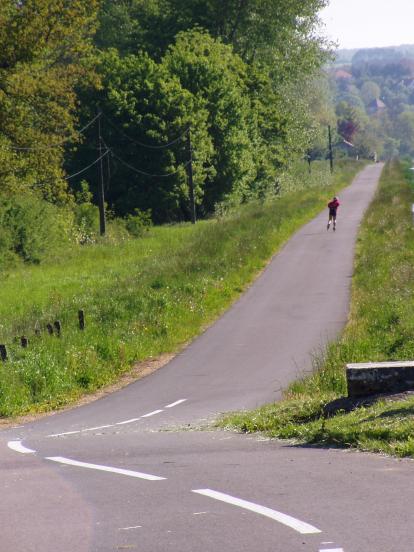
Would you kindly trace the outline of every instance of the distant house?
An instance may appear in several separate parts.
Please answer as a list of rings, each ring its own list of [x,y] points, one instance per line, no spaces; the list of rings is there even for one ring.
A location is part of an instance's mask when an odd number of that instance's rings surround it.
[[[368,105],[367,110],[369,114],[374,114],[379,113],[385,110],[386,109],[386,105],[383,101],[379,99],[375,99]]]
[[[334,74],[337,81],[338,80],[344,80],[348,81],[353,79],[353,78],[352,74],[347,71],[343,69],[337,69]]]
[[[399,83],[401,84],[410,90],[414,90],[414,77],[409,77],[404,79]]]

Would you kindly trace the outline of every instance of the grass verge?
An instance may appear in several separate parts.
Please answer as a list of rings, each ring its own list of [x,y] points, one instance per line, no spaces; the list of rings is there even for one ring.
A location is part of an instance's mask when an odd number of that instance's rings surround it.
[[[200,332],[231,304],[293,232],[319,212],[331,194],[350,182],[362,164],[352,163],[339,168],[329,186],[311,187],[262,204],[252,204],[219,219],[201,222],[194,226],[188,224],[153,228],[145,238],[128,241],[116,246],[103,244],[69,250],[58,262],[17,269],[3,276],[0,294],[0,342],[8,345],[9,361],[0,364],[0,416],[5,417],[58,408],[115,381],[138,361],[144,361],[177,350]],[[46,324],[57,320],[61,322],[62,334],[59,339],[44,332]],[[78,309],[84,309],[86,317],[86,329],[80,332],[76,323]],[[29,347],[22,350],[15,338],[24,335],[29,338]],[[35,335],[35,327],[42,329],[40,336]]]
[[[315,372],[290,386],[281,402],[265,406],[253,412],[237,413],[227,416],[220,422],[221,426],[235,428],[244,432],[262,431],[272,437],[295,439],[302,443],[338,445],[400,456],[414,456],[414,397],[397,400],[378,399],[372,406],[359,407],[348,413],[343,410],[334,415],[327,415],[327,405],[346,394],[345,364],[351,362],[398,360],[410,360],[414,358],[414,231],[411,208],[414,198],[414,177],[404,163],[392,162],[385,167],[377,194],[365,218],[358,237],[353,285],[352,302],[349,321],[340,341],[330,344],[325,353],[315,359]]]

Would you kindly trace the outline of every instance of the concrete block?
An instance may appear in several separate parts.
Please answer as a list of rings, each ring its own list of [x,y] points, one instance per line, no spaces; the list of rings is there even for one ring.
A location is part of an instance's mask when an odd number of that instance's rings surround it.
[[[347,364],[346,371],[348,390],[348,397],[352,398],[384,393],[396,393],[414,389],[414,361],[396,361],[392,362],[363,363],[351,364]]]

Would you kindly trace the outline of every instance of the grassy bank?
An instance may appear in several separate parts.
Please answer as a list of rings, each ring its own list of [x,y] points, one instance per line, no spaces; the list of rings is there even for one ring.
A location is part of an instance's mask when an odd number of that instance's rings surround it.
[[[0,342],[7,345],[10,360],[0,364],[0,416],[9,416],[59,407],[112,382],[136,362],[174,351],[196,335],[230,305],[293,232],[320,211],[331,194],[349,182],[361,165],[350,163],[337,170],[329,186],[313,187],[261,204],[252,204],[216,220],[200,222],[195,226],[188,224],[154,228],[143,238],[124,242],[117,246],[101,244],[71,249],[58,262],[21,268],[4,275],[0,292]],[[61,337],[48,336],[45,325],[59,319],[63,328]],[[86,317],[86,328],[82,333],[77,327],[77,309],[84,309]],[[31,343],[28,349],[22,349],[15,338],[26,335]],[[40,336],[35,335],[35,328],[42,330]]]
[[[282,402],[264,407],[250,413],[236,414],[226,418],[222,424],[247,432],[262,431],[274,437],[296,439],[302,442],[340,445],[404,456],[414,456],[414,399],[396,400],[379,400],[370,406],[357,408],[349,413],[340,410],[336,415],[327,415],[326,407],[334,400],[346,394],[345,363],[352,362],[396,360],[411,360],[414,356],[414,232],[411,209],[414,198],[414,178],[404,165],[395,162],[386,166],[381,180],[380,187],[364,221],[358,238],[350,318],[342,338],[329,346],[324,355],[315,360],[316,373],[290,386]]]

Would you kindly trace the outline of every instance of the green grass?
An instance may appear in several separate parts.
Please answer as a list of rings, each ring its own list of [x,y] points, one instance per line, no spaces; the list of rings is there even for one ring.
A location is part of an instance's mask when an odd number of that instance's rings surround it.
[[[67,250],[59,261],[38,266],[25,266],[3,275],[0,293],[0,342],[8,345],[9,361],[0,364],[0,416],[4,417],[57,408],[114,381],[137,362],[175,351],[199,333],[233,302],[292,233],[321,210],[332,193],[348,183],[362,164],[348,163],[336,172],[330,186],[313,187],[261,204],[250,204],[220,219],[200,222],[195,226],[188,224],[152,228],[146,237],[113,245],[104,243]],[[60,319],[63,330],[61,339],[49,335],[44,331],[45,324]],[[82,333],[77,327],[77,309],[85,310],[86,328]],[[22,349],[15,338],[25,334],[30,341],[29,349]],[[35,327],[43,330],[40,337],[35,336]]]
[[[359,362],[393,360],[410,360],[414,358],[414,228],[411,211],[411,206],[414,200],[414,178],[404,165],[394,162],[387,165],[383,173],[379,189],[364,221],[358,238],[350,318],[342,337],[338,342],[330,344],[324,353],[315,358],[315,370],[312,375],[292,384],[286,392],[283,401],[246,413],[239,413],[226,417],[220,424],[226,427],[233,427],[246,432],[262,431],[274,437],[294,439],[306,443],[333,444],[403,456],[414,456],[414,399],[391,401],[382,400],[369,407],[360,407],[347,414],[343,411],[333,416],[326,416],[325,408],[330,402],[346,394],[345,364],[351,362]]]

